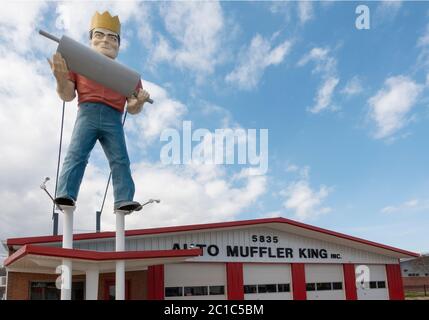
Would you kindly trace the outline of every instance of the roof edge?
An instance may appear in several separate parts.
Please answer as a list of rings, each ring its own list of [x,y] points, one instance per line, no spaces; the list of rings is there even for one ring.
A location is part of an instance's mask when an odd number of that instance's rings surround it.
[[[133,236],[150,235],[201,230],[229,228],[262,224],[277,223],[284,223],[308,230],[321,233],[375,247],[398,253],[412,257],[419,257],[420,254],[371,241],[330,230],[310,225],[304,223],[281,217],[267,218],[214,223],[163,227],[156,228],[129,230],[125,233],[128,237]],[[7,240],[7,246],[19,245],[60,242],[62,241],[62,236],[42,236],[38,237],[12,238]],[[83,240],[90,240],[111,238],[115,238],[115,232],[101,232],[97,233],[91,233],[75,234],[72,239],[76,241]]]
[[[198,248],[192,249],[168,250],[158,250],[136,251],[106,252],[92,251],[88,250],[70,249],[52,247],[33,245],[25,245],[5,260],[4,264],[6,267],[25,256],[31,254],[52,257],[76,259],[82,260],[95,261],[120,260],[143,259],[173,257],[194,257],[202,255],[202,249]]]

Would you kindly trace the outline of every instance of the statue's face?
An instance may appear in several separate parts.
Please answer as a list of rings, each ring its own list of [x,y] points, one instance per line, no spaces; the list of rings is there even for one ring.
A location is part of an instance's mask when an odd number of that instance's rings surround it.
[[[119,49],[119,42],[118,35],[112,31],[102,28],[94,28],[92,35],[91,43],[91,47],[98,52],[110,58],[114,59],[117,57]]]

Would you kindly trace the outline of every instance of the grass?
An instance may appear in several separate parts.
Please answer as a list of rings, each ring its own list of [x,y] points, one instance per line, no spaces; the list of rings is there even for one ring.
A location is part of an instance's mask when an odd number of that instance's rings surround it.
[[[417,298],[421,298],[419,297],[425,298],[425,295],[423,291],[421,292],[405,292],[405,298],[411,298],[409,299]],[[427,292],[426,298],[428,298],[429,299],[428,293]]]

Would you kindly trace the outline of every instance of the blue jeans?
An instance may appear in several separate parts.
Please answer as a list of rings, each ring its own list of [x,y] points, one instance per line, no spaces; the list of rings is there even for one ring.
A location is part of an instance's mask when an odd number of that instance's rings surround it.
[[[85,102],[80,104],[72,135],[71,141],[62,168],[57,190],[57,197],[62,197],[77,200],[79,189],[90,154],[97,140],[99,140],[108,159],[112,174],[115,208],[122,204],[133,200],[135,188],[130,169],[130,163],[126,146],[124,133],[122,125],[122,113],[111,107],[102,103]]]

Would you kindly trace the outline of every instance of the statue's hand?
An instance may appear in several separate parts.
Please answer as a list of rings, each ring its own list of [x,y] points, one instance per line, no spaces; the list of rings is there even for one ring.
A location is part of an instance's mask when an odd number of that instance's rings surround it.
[[[131,114],[136,114],[140,113],[143,107],[144,102],[148,100],[149,98],[149,93],[143,89],[141,87],[136,97],[134,96],[128,99],[127,107],[127,111]]]
[[[148,100],[150,96],[149,93],[142,88],[140,88],[137,97],[137,102],[138,104],[142,104]]]
[[[58,83],[65,83],[68,79],[68,77],[69,71],[65,61],[61,55],[61,54],[57,52],[53,55],[53,59],[52,61],[48,59],[47,59],[53,73]]]
[[[137,104],[137,103],[128,102],[127,105],[127,112],[133,115],[137,114],[141,112],[143,106],[142,104],[138,105]]]

